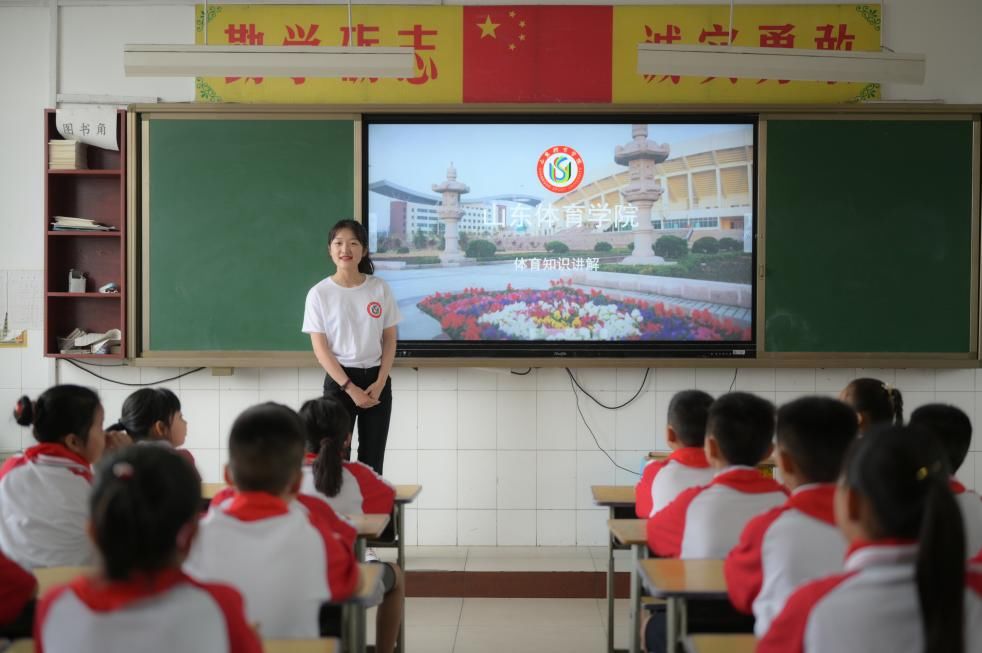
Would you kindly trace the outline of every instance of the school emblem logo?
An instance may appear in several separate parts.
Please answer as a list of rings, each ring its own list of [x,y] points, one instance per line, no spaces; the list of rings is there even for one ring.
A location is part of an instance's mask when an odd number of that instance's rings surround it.
[[[368,304],[366,308],[369,315],[373,318],[380,318],[382,314],[382,307],[380,303],[372,301]]]
[[[551,147],[541,154],[537,163],[537,172],[540,183],[548,190],[555,193],[567,193],[577,188],[583,180],[585,166],[582,157],[574,148],[559,145]]]

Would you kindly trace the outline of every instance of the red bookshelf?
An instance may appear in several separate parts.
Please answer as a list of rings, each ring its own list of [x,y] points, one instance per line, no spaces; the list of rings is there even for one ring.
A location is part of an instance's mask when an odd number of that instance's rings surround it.
[[[56,128],[56,111],[48,108],[45,112],[44,154],[45,194],[45,287],[44,350],[46,356],[57,358],[120,359],[125,356],[127,334],[125,330],[126,256],[126,111],[117,110],[115,126],[119,148],[117,152],[86,146],[88,170],[49,170],[48,141],[62,139]],[[119,354],[60,354],[57,338],[66,336],[77,327],[91,333],[120,329],[124,335]],[[117,227],[114,232],[85,232],[53,231],[50,226],[57,215],[88,218]],[[87,284],[85,293],[68,293],[69,269],[86,272]],[[97,288],[114,281],[120,288],[119,294],[100,294]]]

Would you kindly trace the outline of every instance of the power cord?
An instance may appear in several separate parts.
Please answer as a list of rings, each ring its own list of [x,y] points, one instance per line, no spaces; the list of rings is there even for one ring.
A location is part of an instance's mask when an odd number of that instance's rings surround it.
[[[101,375],[71,359],[66,359],[70,364],[83,371],[95,377],[108,382],[123,386],[138,387],[149,386],[176,380],[205,369],[205,367],[198,367],[182,373],[175,376],[145,383],[133,383],[114,380]],[[93,364],[96,367],[123,367],[123,365],[115,365]]]

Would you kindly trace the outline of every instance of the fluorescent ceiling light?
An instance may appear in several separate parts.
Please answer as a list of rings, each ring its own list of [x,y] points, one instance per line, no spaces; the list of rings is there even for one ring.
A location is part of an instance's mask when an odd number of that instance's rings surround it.
[[[661,74],[785,80],[863,82],[890,82],[912,84],[923,84],[927,59],[921,54],[819,50],[678,45],[639,43],[637,73],[653,75]]]
[[[126,76],[189,76],[216,77],[220,76],[311,77],[411,77],[416,75],[414,49],[402,47],[320,47],[298,46],[244,46],[125,44],[124,49],[124,67]]]

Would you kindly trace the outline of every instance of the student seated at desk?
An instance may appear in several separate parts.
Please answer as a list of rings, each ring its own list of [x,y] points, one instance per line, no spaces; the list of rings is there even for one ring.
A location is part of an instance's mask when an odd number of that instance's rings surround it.
[[[347,410],[341,402],[333,398],[325,397],[305,402],[298,413],[305,425],[307,432],[301,492],[325,500],[336,512],[346,515],[371,514],[391,514],[395,503],[395,487],[365,463],[346,461],[343,454],[351,445],[350,420]]]
[[[91,465],[102,457],[104,450],[129,443],[129,438],[123,433],[106,433],[103,429],[104,411],[97,394],[89,388],[72,385],[59,385],[48,389],[33,402],[26,395],[19,400],[14,412],[15,420],[23,426],[31,425],[38,444],[7,460],[0,470],[0,550],[27,570],[40,567],[92,565],[95,561],[95,552],[87,535],[88,503],[92,480]]]
[[[973,653],[979,650],[982,613],[977,593],[966,585],[963,530],[960,510],[949,487],[950,471],[944,450],[936,441],[909,427],[893,427],[869,433],[853,445],[846,459],[835,497],[835,519],[850,544],[844,572],[809,582],[792,594],[758,646],[758,653]]]
[[[651,517],[673,500],[684,490],[711,482],[715,471],[709,464],[704,451],[704,443],[708,411],[713,399],[709,394],[698,390],[686,390],[673,395],[668,407],[666,435],[667,443],[672,452],[666,459],[649,461],[635,490],[635,509],[637,517],[644,519]]]
[[[874,378],[859,378],[853,380],[840,392],[839,399],[852,407],[857,412],[859,423],[859,433],[861,437],[873,429],[894,425],[899,426],[903,424],[903,399],[900,390]]]
[[[325,397],[304,402],[299,414],[306,427],[306,450],[301,493],[325,501],[337,512],[347,515],[372,514],[391,514],[395,504],[395,488],[370,467],[360,462],[344,461],[344,453],[351,441],[350,420],[346,407],[336,399]],[[379,563],[385,565],[394,581],[387,589],[378,610],[376,624],[376,650],[387,652],[395,649],[404,612],[404,576],[399,566],[393,563]],[[377,561],[377,557],[369,550],[369,557]]]
[[[33,575],[5,556],[0,551],[0,638],[31,638],[34,617],[35,597],[37,589],[37,581]]]
[[[716,473],[710,483],[686,490],[647,521],[647,536],[649,548],[658,556],[688,559],[723,559],[736,543],[744,526],[755,515],[784,503],[787,493],[774,479],[764,478],[756,468],[756,464],[771,454],[771,441],[774,429],[774,406],[766,400],[748,393],[736,392],[721,396],[710,407],[707,420],[705,447],[706,456]]]
[[[825,397],[805,397],[782,406],[777,415],[776,460],[786,486],[793,493],[783,505],[758,515],[748,522],[737,545],[727,556],[724,568],[730,600],[737,610],[755,617],[754,631],[758,638],[763,636],[791,593],[804,582],[842,570],[846,545],[845,539],[835,524],[833,503],[835,486],[846,452],[857,434],[858,422],[854,410],[840,401]]]
[[[196,534],[201,484],[196,471],[187,461],[172,451],[155,447],[128,447],[100,462],[89,502],[91,513],[90,534],[98,550],[101,564],[95,577],[82,576],[68,584],[48,591],[39,604],[34,636],[38,653],[103,653],[120,650],[129,653],[155,653],[165,651],[188,653],[261,653],[261,642],[246,620],[241,595],[231,587],[196,582],[181,572],[181,564]]]
[[[193,456],[189,451],[179,448],[184,445],[187,435],[188,424],[183,415],[179,398],[167,388],[141,388],[128,396],[122,407],[122,414],[118,424],[136,443],[151,444],[173,448],[194,464]]]
[[[970,419],[963,411],[954,406],[939,404],[930,404],[919,407],[911,414],[909,425],[918,428],[938,439],[946,452],[951,471],[956,472],[964,462],[970,447],[972,436],[972,427]],[[953,475],[949,483],[961,510],[966,536],[966,555],[973,556],[982,553],[982,498],[976,493],[965,488]]]
[[[344,601],[358,590],[359,573],[351,536],[335,530],[336,516],[326,503],[297,497],[300,488],[305,428],[293,409],[267,402],[247,409],[234,421],[229,438],[229,460],[225,479],[236,491],[219,496],[201,522],[198,535],[184,567],[193,578],[230,584],[243,594],[249,622],[257,624],[263,639],[318,638],[321,604]]]

